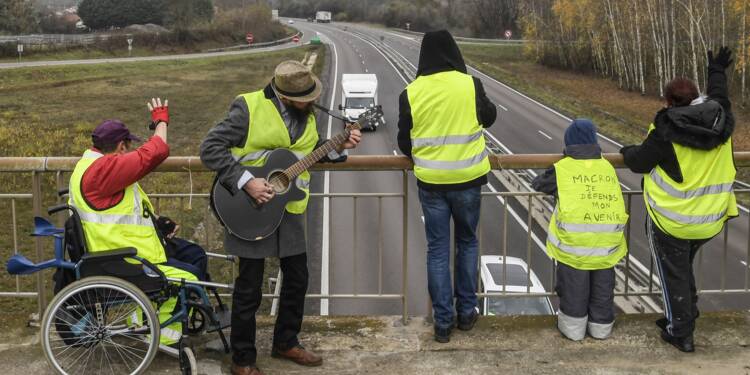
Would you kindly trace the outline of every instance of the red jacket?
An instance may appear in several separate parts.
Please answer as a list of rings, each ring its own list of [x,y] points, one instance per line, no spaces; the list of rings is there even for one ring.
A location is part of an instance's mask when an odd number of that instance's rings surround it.
[[[151,172],[169,156],[169,147],[159,136],[155,136],[135,150],[124,154],[107,154],[96,160],[83,174],[81,191],[87,202],[92,205],[94,209],[102,210],[110,208],[118,204],[123,198],[125,188],[137,182]],[[92,148],[96,153],[101,151]]]

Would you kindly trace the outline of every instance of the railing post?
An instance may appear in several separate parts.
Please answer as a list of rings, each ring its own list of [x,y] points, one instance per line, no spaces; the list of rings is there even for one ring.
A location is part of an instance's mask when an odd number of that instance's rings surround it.
[[[41,180],[40,172],[33,171],[32,174],[32,196],[33,212],[34,216],[42,216],[42,203]],[[36,272],[37,280],[38,317],[40,321],[46,308],[46,294],[44,284],[44,272]],[[35,237],[36,258],[38,262],[44,261],[43,245],[40,237]]]
[[[404,325],[406,325],[408,320],[408,194],[409,187],[408,182],[408,174],[407,170],[403,170],[403,238],[402,271],[402,298],[403,302],[402,311],[402,320]]]

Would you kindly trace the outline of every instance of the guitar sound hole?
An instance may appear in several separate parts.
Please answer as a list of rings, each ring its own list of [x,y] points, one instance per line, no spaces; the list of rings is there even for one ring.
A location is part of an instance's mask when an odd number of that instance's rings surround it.
[[[273,188],[276,194],[282,194],[288,191],[290,183],[289,177],[281,171],[277,171],[279,172],[274,172],[270,175],[269,182]]]

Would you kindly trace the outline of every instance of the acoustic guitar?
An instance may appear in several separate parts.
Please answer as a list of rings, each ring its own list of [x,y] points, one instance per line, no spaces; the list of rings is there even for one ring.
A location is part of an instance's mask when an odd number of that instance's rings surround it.
[[[245,167],[254,177],[265,178],[275,191],[275,196],[268,202],[260,204],[243,189],[235,193],[219,182],[218,176],[214,181],[211,194],[211,205],[218,219],[231,234],[246,241],[255,241],[263,239],[273,234],[278,227],[286,211],[285,206],[290,202],[305,199],[305,192],[300,189],[296,183],[298,176],[324,157],[347,141],[352,130],[358,130],[380,121],[383,116],[382,107],[378,105],[371,108],[362,114],[355,123],[347,124],[344,132],[335,136],[308,155],[301,159],[288,149],[276,149],[269,153],[263,166]]]

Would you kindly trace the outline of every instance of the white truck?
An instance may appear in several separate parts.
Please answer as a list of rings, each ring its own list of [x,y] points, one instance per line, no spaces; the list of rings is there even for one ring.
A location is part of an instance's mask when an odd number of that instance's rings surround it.
[[[378,82],[376,74],[342,74],[342,93],[343,103],[338,106],[342,116],[352,122],[356,121],[360,115],[370,108],[378,105]],[[376,130],[377,126],[386,124],[383,118],[380,123],[372,124],[369,130]]]
[[[316,13],[315,22],[320,23],[330,23],[332,18],[331,13],[332,12],[324,11],[317,11]]]

